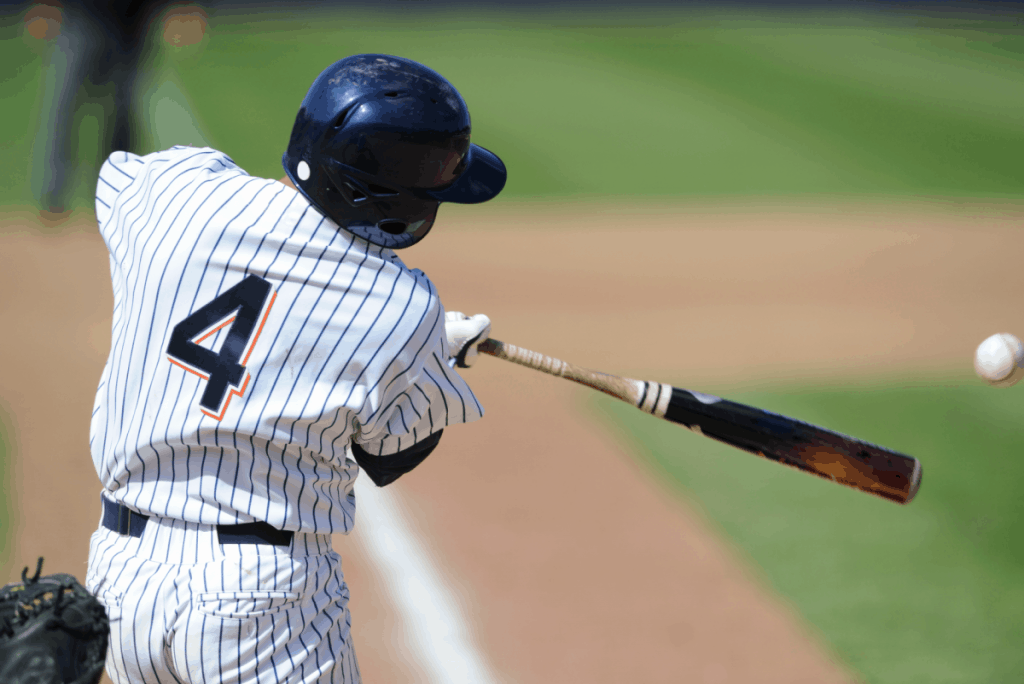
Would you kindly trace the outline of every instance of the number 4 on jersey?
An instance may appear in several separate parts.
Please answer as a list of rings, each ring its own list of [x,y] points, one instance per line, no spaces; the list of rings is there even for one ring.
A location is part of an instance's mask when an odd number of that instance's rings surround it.
[[[276,295],[271,296],[271,283],[257,276],[248,274],[241,282],[227,290],[174,326],[166,352],[171,362],[208,381],[199,404],[204,414],[217,420],[222,420],[232,396],[243,396],[249,381],[246,364],[265,323]],[[217,352],[199,344],[229,324],[227,335]]]

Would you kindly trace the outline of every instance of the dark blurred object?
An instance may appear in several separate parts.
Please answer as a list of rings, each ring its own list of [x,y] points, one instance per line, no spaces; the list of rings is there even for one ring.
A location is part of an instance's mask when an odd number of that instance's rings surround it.
[[[34,577],[28,578],[28,567],[22,573],[22,581],[5,585],[0,590],[0,680],[5,684],[97,684],[102,676],[109,637],[109,620],[103,605],[72,576],[64,573],[41,576],[43,559],[39,558]]]
[[[78,149],[74,124],[75,112],[83,101],[100,102],[106,115],[101,123],[99,147],[101,160],[115,150],[138,151],[141,126],[137,103],[137,76],[144,57],[151,25],[168,3],[164,0],[73,0],[63,3],[51,1],[31,5],[24,17],[26,31],[34,38],[51,42],[44,57],[40,117],[32,152],[30,184],[44,221],[55,222],[66,217],[71,195]]]

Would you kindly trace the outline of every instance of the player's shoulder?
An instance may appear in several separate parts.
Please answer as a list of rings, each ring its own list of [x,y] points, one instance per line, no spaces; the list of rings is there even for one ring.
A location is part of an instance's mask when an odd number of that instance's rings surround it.
[[[153,172],[172,178],[185,173],[209,172],[218,173],[230,172],[245,174],[227,154],[209,147],[195,147],[180,145],[144,155],[139,155],[124,151],[115,151],[106,160],[102,166],[99,174],[101,182],[116,190],[121,190],[141,175]]]
[[[433,320],[441,308],[436,286],[423,271],[409,267],[390,249],[367,244],[365,258],[360,258],[360,270],[364,271],[373,281],[368,292],[379,302],[385,319],[392,320],[403,319],[407,325],[410,320]],[[356,243],[362,242],[362,238],[355,238]]]
[[[436,287],[427,274],[418,268],[410,268],[393,250],[386,248],[382,248],[380,258],[389,264],[407,277],[412,280],[412,287],[428,292],[433,296],[436,296]]]
[[[105,188],[120,192],[136,178],[145,166],[144,158],[126,151],[114,151],[105,161],[101,167],[99,175],[100,184],[98,188],[98,197]]]
[[[410,280],[410,307],[415,310],[419,320],[419,328],[435,329],[440,321],[443,328],[444,307],[441,301],[437,287],[424,271],[417,268],[410,268],[398,256],[391,252],[392,263],[401,268],[403,273]]]
[[[192,182],[213,176],[248,178],[248,174],[238,166],[227,154],[209,147],[194,147],[181,145],[143,155],[122,151],[115,151],[106,159],[101,167],[96,187],[96,212],[101,228],[114,213],[116,204],[126,197],[138,197],[157,196],[173,184]]]

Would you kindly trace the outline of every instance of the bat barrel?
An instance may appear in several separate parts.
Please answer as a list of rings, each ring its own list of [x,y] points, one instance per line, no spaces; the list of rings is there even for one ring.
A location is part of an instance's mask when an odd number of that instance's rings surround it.
[[[665,419],[687,426],[696,432],[762,457],[901,503],[909,502],[920,487],[922,469],[919,461],[907,455],[836,432],[764,410],[696,392],[676,388],[673,393]]]

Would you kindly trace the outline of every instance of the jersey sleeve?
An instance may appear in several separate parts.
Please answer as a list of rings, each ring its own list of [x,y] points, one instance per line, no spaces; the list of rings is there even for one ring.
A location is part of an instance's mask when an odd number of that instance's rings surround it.
[[[142,158],[129,152],[117,151],[110,155],[101,167],[97,184],[95,202],[96,215],[98,224],[103,227],[110,218],[116,199],[134,180],[144,165]]]
[[[483,414],[483,408],[468,385],[455,369],[449,367],[447,342],[444,326],[444,309],[434,294],[433,302],[419,330],[411,337],[411,341],[420,343],[413,362],[407,369],[397,360],[383,379],[376,410],[369,412],[365,407],[358,417],[360,428],[354,440],[368,454],[386,456],[407,449],[448,426],[478,420]]]

